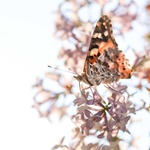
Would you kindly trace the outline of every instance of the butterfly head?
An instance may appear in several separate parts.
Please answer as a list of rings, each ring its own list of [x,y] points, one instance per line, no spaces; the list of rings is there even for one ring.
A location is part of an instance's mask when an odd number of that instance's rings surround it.
[[[73,77],[80,82],[83,82],[91,86],[94,85],[90,83],[85,73],[81,73],[83,74],[75,76]]]

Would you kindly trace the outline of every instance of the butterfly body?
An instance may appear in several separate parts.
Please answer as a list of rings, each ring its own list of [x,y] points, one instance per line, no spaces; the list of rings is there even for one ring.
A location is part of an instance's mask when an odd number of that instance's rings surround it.
[[[82,74],[75,77],[78,81],[83,82],[90,85],[91,86],[95,85],[99,85],[101,83],[108,84],[113,82],[117,82],[119,79],[128,78],[129,78],[131,73],[131,69],[127,59],[125,59],[125,56],[122,51],[118,49],[118,45],[115,40],[112,34],[113,34],[111,21],[106,15],[101,17],[97,23],[92,36],[90,44],[89,49],[84,65],[83,73]]]

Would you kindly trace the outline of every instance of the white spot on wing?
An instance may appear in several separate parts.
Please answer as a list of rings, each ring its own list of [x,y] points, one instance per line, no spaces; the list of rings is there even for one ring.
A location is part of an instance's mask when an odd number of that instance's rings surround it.
[[[97,48],[93,48],[90,52],[90,56],[97,55],[98,53],[98,49]]]
[[[101,33],[95,33],[93,36],[93,38],[102,38]]]

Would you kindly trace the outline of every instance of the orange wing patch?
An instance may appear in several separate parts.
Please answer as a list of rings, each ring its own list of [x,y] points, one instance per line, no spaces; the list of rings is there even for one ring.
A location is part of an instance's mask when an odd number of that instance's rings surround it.
[[[111,48],[115,48],[115,47],[112,41],[109,39],[107,43],[105,42],[101,42],[99,45],[99,49],[98,50],[100,53],[101,54],[106,50],[111,47]]]

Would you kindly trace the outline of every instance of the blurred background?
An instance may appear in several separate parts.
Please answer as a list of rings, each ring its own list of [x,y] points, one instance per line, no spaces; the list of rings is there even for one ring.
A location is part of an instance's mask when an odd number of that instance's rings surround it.
[[[76,1],[76,7],[70,7],[69,2],[73,3],[75,1],[63,1],[67,3],[62,9],[62,0],[49,1],[31,0],[22,1],[16,0],[13,1],[9,0],[4,1],[0,1],[0,82],[0,142],[0,149],[7,150],[11,149],[20,150],[48,150],[54,145],[59,143],[60,139],[65,135],[70,135],[72,126],[71,122],[64,117],[61,123],[53,116],[49,119],[49,113],[41,113],[34,97],[36,93],[32,87],[32,86],[40,88],[35,83],[46,77],[52,77],[47,73],[50,69],[54,73],[55,71],[47,67],[47,65],[64,67],[66,65],[66,69],[70,69],[78,73],[82,71],[81,65],[78,64],[79,70],[74,68],[74,63],[66,62],[66,60],[70,54],[64,53],[63,49],[66,45],[72,47],[71,43],[63,42],[64,46],[62,49],[62,41],[52,35],[57,34],[58,26],[60,18],[58,13],[60,9],[69,18],[73,17],[75,22],[77,18],[68,12],[72,9],[77,12],[78,1]],[[119,33],[117,29],[113,32],[117,35],[117,41],[119,44],[120,49],[126,51],[127,58],[130,60],[132,66],[134,65],[136,58],[135,56],[131,57],[131,53],[128,49],[129,45],[131,50],[135,50],[143,51],[145,44],[141,44],[148,36],[149,30],[148,32],[149,23],[147,19],[150,14],[150,1],[146,0],[145,1],[139,0],[131,10],[131,14],[133,14],[133,18],[127,18],[129,21],[123,22],[122,26],[116,23],[116,27],[123,30]],[[83,31],[84,26],[82,23],[81,30],[83,32],[73,31],[78,35],[85,37],[87,34],[89,38],[95,24],[101,15],[101,11],[100,7],[106,3],[109,3],[104,12],[113,17],[113,15],[118,14],[122,17],[121,9],[116,10],[117,9],[118,1],[100,1],[92,0],[86,2],[94,5],[89,5],[78,13],[84,23],[91,22],[91,26],[84,30]],[[139,138],[139,142],[133,149],[143,149],[148,150],[150,145],[149,140],[149,128],[145,129],[144,126],[148,127],[150,124],[149,114],[144,115],[147,118],[136,129],[134,133],[138,132],[137,139]],[[66,88],[65,95],[69,90],[69,95],[72,100],[76,98],[70,94],[70,86],[72,83],[68,85],[62,85]],[[46,86],[55,87],[56,91],[61,91],[58,86],[53,83],[48,84],[48,81]],[[85,51],[82,59],[84,60],[87,43],[86,39],[82,39],[80,45],[83,41]],[[149,93],[141,94],[141,97],[146,96],[148,101],[146,101],[148,109],[149,103]],[[58,53],[63,55],[65,63],[62,60],[58,62]],[[120,4],[129,4],[132,2],[127,0],[123,1],[119,0]],[[67,114],[73,114],[72,109],[68,110]],[[122,22],[116,17],[113,22],[117,21],[120,23]],[[149,89],[149,82],[145,82],[141,84],[147,85]],[[79,5],[88,5],[84,1]],[[134,21],[130,28],[130,19]],[[123,11],[127,11],[128,5],[126,8],[122,8]],[[48,109],[46,105],[42,109]],[[141,113],[139,117],[143,117],[143,113]],[[77,27],[81,26],[79,21]],[[124,39],[128,39],[124,44]],[[66,106],[70,105],[70,102],[65,105]],[[72,78],[73,75],[67,75]],[[62,36],[62,40],[66,38]],[[135,77],[135,81],[139,82]],[[69,82],[73,82],[71,78]],[[144,138],[140,139],[140,135]],[[64,97],[59,98],[64,100]],[[103,3],[99,5],[96,3]],[[131,84],[130,80],[128,84]],[[62,107],[65,109],[66,111],[66,107]],[[56,113],[60,113],[57,110]]]
[[[20,150],[18,149],[27,150],[34,149],[38,150],[45,149],[49,150],[53,143],[60,135],[62,131],[56,134],[53,128],[57,128],[56,126],[52,125],[45,119],[40,119],[38,113],[32,108],[33,102],[33,95],[32,86],[36,80],[36,76],[42,76],[46,69],[49,62],[56,61],[56,55],[58,51],[59,47],[52,35],[54,31],[54,20],[53,11],[58,8],[59,0],[53,1],[29,0],[25,1],[13,0],[15,1],[7,0],[5,1],[0,1],[0,66],[1,70],[0,77],[0,123],[0,149],[6,150],[13,149]]]

